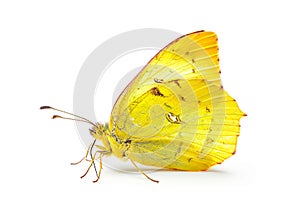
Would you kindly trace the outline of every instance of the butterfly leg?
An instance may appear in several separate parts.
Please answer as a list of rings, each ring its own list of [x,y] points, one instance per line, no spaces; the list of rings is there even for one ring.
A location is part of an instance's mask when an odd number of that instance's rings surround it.
[[[111,152],[105,151],[99,151],[101,150],[94,152],[94,156],[93,154],[92,159],[90,162],[90,164],[87,170],[86,171],[80,178],[82,178],[86,176],[90,169],[94,164],[95,160],[99,159],[100,163],[100,167],[98,172],[97,173],[97,178],[94,182],[93,180],[94,183],[98,181],[100,178],[100,176],[102,168],[102,159],[103,155],[106,155],[110,153]],[[99,157],[97,157],[98,155],[99,153]]]
[[[87,150],[85,155],[80,161],[71,163],[71,165],[76,165],[82,162],[84,160],[89,161],[91,161],[87,159],[89,151],[91,150],[92,144],[90,144]]]
[[[160,181],[156,180],[155,180],[151,178],[140,169],[133,160],[130,159],[130,160],[136,169],[141,173],[148,179],[154,182],[158,183]]]
[[[94,164],[94,162],[96,158],[97,154],[98,154],[102,151],[96,151],[92,157],[92,158],[90,162],[90,164],[87,170],[86,171],[80,178],[82,178],[86,176],[90,169]]]
[[[100,177],[102,169],[102,159],[103,155],[107,154],[109,152],[105,151],[97,151],[100,153],[99,157],[100,167],[99,165],[99,170],[97,174],[97,179],[92,182],[96,183],[100,178]]]

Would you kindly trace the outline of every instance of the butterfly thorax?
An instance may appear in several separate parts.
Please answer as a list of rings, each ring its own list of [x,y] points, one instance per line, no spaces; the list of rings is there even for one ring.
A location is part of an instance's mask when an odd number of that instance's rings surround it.
[[[95,127],[92,127],[94,128],[90,130],[91,135],[97,140],[98,140],[102,141],[103,147],[101,150],[106,149],[104,150],[110,153],[111,153],[117,157],[125,159],[127,157],[126,155],[126,151],[127,151],[129,147],[130,141],[124,141],[119,138],[115,133],[114,130],[110,130],[108,124],[103,124],[97,123]]]

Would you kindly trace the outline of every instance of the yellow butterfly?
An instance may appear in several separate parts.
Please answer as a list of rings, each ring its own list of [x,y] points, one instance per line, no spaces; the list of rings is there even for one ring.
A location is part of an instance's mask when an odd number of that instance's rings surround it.
[[[124,160],[130,160],[137,170],[154,182],[159,182],[147,176],[135,163],[163,168],[191,171],[199,171],[208,170],[211,166],[221,163],[235,153],[237,140],[240,129],[239,121],[242,116],[246,116],[239,108],[236,102],[223,88],[220,78],[220,74],[217,39],[216,33],[211,32],[199,31],[182,36],[172,42],[155,55],[136,77],[123,91],[115,104],[111,114],[110,122],[106,124],[93,123],[86,119],[58,109],[47,106],[40,107],[42,109],[49,108],[72,115],[79,118],[74,120],[86,121],[94,126],[89,131],[95,139],[88,149],[86,155],[82,160],[87,159],[88,154],[94,146],[98,149],[91,157],[89,169],[83,176],[87,173],[96,159],[100,159],[100,166],[96,182],[100,177],[103,156],[113,155]],[[96,140],[101,140],[103,145],[95,145]],[[56,115],[52,118],[66,118]]]

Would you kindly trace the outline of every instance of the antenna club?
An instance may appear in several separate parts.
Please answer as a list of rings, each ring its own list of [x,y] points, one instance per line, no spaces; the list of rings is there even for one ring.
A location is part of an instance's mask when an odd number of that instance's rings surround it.
[[[40,107],[41,111],[43,109],[52,109],[52,107],[48,106],[42,106]]]
[[[72,116],[77,118],[75,118],[63,117],[59,115],[53,115],[52,119],[59,118],[66,119],[70,120],[79,121],[91,124],[91,125],[96,126],[96,125],[89,120],[83,117],[76,115],[72,113],[68,112],[58,109],[48,106],[41,106],[40,109],[51,109],[56,111],[61,112],[65,114],[71,115]],[[78,118],[80,119],[75,119]]]
[[[57,115],[53,115],[52,118],[53,119],[57,118],[61,118],[61,116]]]

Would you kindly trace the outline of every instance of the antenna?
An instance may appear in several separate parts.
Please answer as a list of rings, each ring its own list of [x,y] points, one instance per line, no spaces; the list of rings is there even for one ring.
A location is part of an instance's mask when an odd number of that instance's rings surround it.
[[[59,118],[64,119],[76,121],[80,121],[83,122],[88,123],[96,127],[96,124],[95,124],[89,120],[83,117],[76,115],[72,113],[68,112],[55,108],[48,106],[41,106],[40,108],[41,110],[46,109],[50,109],[67,114],[78,118],[80,119],[71,118],[67,117],[63,117],[59,115],[53,115],[52,118],[53,119]],[[96,142],[96,138],[91,145],[91,148],[89,148],[91,158],[93,158],[92,155],[92,150]],[[92,163],[94,167],[97,177],[98,175],[98,174],[95,164],[94,160],[93,163]]]
[[[95,124],[89,120],[83,117],[76,115],[72,113],[68,112],[55,108],[48,106],[41,106],[40,108],[41,110],[46,109],[50,109],[60,112],[73,116],[78,118],[80,119],[71,118],[67,117],[63,117],[59,115],[53,115],[52,119],[58,118],[70,120],[79,121],[91,124],[91,125],[96,126],[96,124]]]

